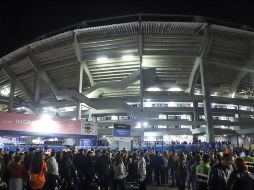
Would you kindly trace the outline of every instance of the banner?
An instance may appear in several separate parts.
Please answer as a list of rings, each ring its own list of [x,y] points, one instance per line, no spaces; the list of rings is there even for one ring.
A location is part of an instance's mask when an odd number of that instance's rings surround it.
[[[131,127],[130,125],[120,124],[114,124],[113,132],[113,136],[115,141],[131,141]]]
[[[5,131],[19,131],[24,133],[48,134],[52,134],[81,135],[81,121],[70,120],[66,119],[49,119],[38,117],[40,116],[30,115],[18,114],[1,112],[0,115],[0,130]]]
[[[93,122],[81,120],[81,134],[84,135],[97,135],[98,124],[95,122]]]
[[[93,136],[89,135],[90,136],[85,136],[84,138],[80,139],[80,145],[82,148],[85,147],[93,147],[97,146],[97,136]]]

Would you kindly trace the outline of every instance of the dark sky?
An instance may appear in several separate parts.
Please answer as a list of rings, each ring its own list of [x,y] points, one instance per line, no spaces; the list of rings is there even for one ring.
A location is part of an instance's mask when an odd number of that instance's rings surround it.
[[[254,27],[254,4],[249,1],[237,0],[239,1],[227,0],[212,0],[208,1],[192,0],[159,0],[151,1],[147,0],[125,1],[121,0],[115,1],[108,0],[74,1],[54,1],[38,0],[28,1],[22,0],[16,1],[0,0],[0,57],[24,45],[45,33],[51,32],[60,28],[86,20],[137,13],[150,13],[200,15],[239,23],[244,25],[248,25]]]

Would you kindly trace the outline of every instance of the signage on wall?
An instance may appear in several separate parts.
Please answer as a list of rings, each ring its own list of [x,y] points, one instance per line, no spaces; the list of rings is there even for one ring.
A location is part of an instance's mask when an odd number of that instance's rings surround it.
[[[81,134],[84,135],[97,135],[97,131],[98,125],[96,122],[93,122],[81,120]]]
[[[33,115],[29,115],[10,113],[0,112],[0,131],[6,131],[6,133],[17,132],[23,133],[26,134],[37,134],[50,135],[54,134],[65,135],[97,135],[97,123],[95,122],[87,122],[78,120],[58,119],[42,118],[39,116]]]
[[[130,141],[131,139],[131,125],[121,124],[116,124],[115,122],[113,130],[113,136],[115,141]]]

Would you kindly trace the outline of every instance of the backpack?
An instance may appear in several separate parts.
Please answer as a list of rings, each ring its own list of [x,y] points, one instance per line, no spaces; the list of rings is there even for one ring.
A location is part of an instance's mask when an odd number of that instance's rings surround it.
[[[30,187],[33,189],[39,189],[43,187],[46,181],[45,177],[43,172],[42,171],[38,174],[30,174],[29,181]]]

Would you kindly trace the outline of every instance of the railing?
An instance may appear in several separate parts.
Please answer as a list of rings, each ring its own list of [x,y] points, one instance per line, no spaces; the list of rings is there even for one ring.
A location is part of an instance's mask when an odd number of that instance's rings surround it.
[[[106,25],[116,24],[130,22],[136,22],[153,21],[184,22],[199,22],[216,24],[220,25],[224,25],[230,27],[247,30],[250,31],[254,31],[251,27],[232,22],[205,17],[201,16],[191,15],[177,15],[157,14],[134,14],[130,15],[126,15],[122,16],[110,17],[98,19],[93,19],[84,21],[68,26],[59,29],[42,35],[35,39],[31,41],[30,42],[30,43],[50,37],[55,35],[61,33],[72,30],[91,27]]]

